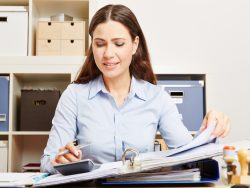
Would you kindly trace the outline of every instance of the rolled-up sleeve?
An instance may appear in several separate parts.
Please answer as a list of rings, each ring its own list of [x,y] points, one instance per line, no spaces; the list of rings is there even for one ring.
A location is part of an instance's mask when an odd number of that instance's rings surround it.
[[[44,172],[52,173],[56,173],[56,171],[51,164],[51,162],[55,157],[58,152],[59,148],[63,147],[64,146],[69,142],[75,139],[77,132],[76,120],[77,114],[77,103],[76,94],[74,91],[74,85],[72,84],[67,87],[67,88],[63,93],[58,103],[53,120],[52,121],[52,126],[47,144],[47,145],[41,158],[41,171]]]
[[[178,110],[176,105],[173,101],[172,99],[167,92],[163,91],[161,93],[162,102],[161,105],[161,112],[159,122],[159,128],[158,128],[161,134],[161,135],[170,149],[179,147],[188,143],[193,139],[192,136],[184,125],[180,118]]]

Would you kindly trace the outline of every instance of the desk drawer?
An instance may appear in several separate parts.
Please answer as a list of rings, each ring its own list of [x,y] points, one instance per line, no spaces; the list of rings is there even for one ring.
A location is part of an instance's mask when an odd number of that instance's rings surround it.
[[[47,40],[37,40],[37,55],[60,55],[61,47],[60,40],[53,40],[49,39]]]
[[[72,56],[70,55],[80,56],[84,55],[84,40],[61,40],[61,55],[67,55]]]
[[[62,32],[61,39],[84,39],[85,35],[85,22],[81,21],[77,21],[79,22],[63,22],[62,25]]]
[[[37,35],[37,39],[59,39],[61,38],[62,24],[59,22],[39,22],[38,25]]]

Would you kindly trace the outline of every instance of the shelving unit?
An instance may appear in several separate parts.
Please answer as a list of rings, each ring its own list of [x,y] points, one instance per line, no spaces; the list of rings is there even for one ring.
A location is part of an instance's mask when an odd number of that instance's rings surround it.
[[[72,58],[66,57],[64,58],[72,60],[67,63],[63,61],[59,61],[64,57],[42,57],[44,58],[36,57],[22,57],[22,62],[18,63],[19,57],[2,57],[0,65],[0,74],[8,74],[10,78],[9,103],[9,132],[0,132],[0,140],[8,140],[8,171],[14,172],[18,172],[22,170],[22,166],[30,162],[39,162],[48,138],[49,132],[39,131],[19,131],[20,119],[20,105],[21,89],[30,88],[38,89],[36,88],[51,89],[59,89],[62,93],[69,83],[73,81],[85,57]],[[48,69],[48,62],[55,59],[54,63],[51,62]],[[36,63],[35,59],[40,59],[39,63]]]
[[[86,21],[86,26],[88,25],[89,5],[89,0],[0,0],[0,6],[28,6],[29,14],[28,22],[29,26],[28,31],[28,49],[27,56],[0,56],[0,75],[8,75],[10,79],[9,88],[9,131],[5,132],[0,132],[0,140],[8,140],[8,172],[18,172],[22,171],[22,166],[28,163],[36,162],[40,162],[40,158],[46,145],[49,133],[46,131],[19,131],[20,119],[20,107],[21,89],[35,89],[39,88],[46,89],[59,89],[62,93],[70,82],[73,81],[79,69],[84,61],[84,56],[35,56],[36,36],[36,29],[38,21],[43,20],[48,20],[50,16],[64,13],[74,17],[74,20],[81,20]],[[86,33],[85,48],[86,49],[88,45],[87,31]]]

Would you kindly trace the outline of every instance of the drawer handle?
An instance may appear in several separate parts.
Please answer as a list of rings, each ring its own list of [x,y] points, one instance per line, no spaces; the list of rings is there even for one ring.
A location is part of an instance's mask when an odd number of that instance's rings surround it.
[[[0,17],[0,22],[7,22],[7,17]]]
[[[74,26],[74,22],[70,22],[72,23],[69,25]]]
[[[0,114],[0,122],[5,122],[7,118],[5,117],[7,117],[6,114]]]
[[[33,104],[36,106],[42,106],[46,105],[46,100],[36,100],[32,102],[34,103]]]
[[[49,40],[47,40],[48,43],[52,43],[51,42],[50,38]]]
[[[184,91],[169,91],[170,96],[176,98],[183,98],[184,96]]]
[[[53,24],[50,22],[48,22],[48,26],[51,26]]]
[[[74,40],[70,40],[71,43],[74,43]]]

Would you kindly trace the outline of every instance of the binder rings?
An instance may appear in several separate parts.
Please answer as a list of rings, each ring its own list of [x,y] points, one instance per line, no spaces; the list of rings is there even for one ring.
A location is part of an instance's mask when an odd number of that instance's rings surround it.
[[[9,77],[7,76],[0,76],[0,131],[8,131],[9,129]]]

